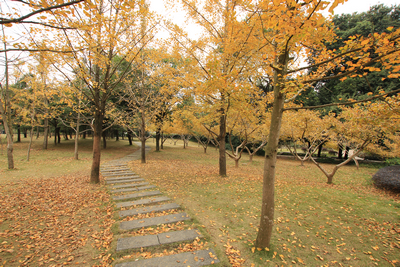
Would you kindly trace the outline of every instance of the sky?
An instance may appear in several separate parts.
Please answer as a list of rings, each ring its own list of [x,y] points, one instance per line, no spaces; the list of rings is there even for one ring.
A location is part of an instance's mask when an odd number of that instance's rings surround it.
[[[342,5],[339,5],[335,10],[335,14],[353,13],[356,12],[360,13],[363,12],[368,11],[370,7],[379,4],[384,4],[387,6],[395,5],[396,4],[400,4],[400,0],[348,0],[347,2]]]

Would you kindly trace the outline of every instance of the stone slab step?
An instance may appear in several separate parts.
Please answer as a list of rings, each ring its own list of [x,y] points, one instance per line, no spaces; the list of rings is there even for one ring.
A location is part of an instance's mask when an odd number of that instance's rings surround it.
[[[117,177],[105,178],[106,181],[113,181],[118,180],[131,179],[140,178],[140,176],[138,175],[133,175],[131,176],[127,176]]]
[[[120,229],[125,230],[129,230],[139,228],[152,226],[162,224],[174,223],[177,222],[192,219],[185,213],[179,213],[177,214],[172,214],[158,217],[148,218],[136,220],[121,222],[120,223]]]
[[[131,169],[127,167],[125,168],[119,168],[121,167],[115,168],[109,167],[107,168],[101,168],[101,171],[104,172],[115,172],[124,171],[131,170]]]
[[[142,183],[138,183],[137,182],[136,187],[125,188],[112,190],[111,189],[111,193],[114,193],[129,192],[142,190],[149,189],[156,187],[155,185],[148,185],[148,182],[144,182]]]
[[[131,179],[117,180],[113,180],[107,181],[107,180],[105,181],[107,185],[108,184],[121,183],[128,183],[133,182],[144,181],[144,179],[140,178],[136,179]]]
[[[127,167],[127,164],[126,163],[114,162],[115,163],[109,162],[109,164],[102,165],[102,167],[106,168],[113,167]]]
[[[206,250],[202,250],[191,252],[186,252],[178,254],[141,260],[122,263],[115,265],[115,267],[188,267],[186,266],[197,267],[211,265],[215,263],[219,263],[219,261],[215,255],[214,251],[211,249]]]
[[[162,193],[158,190],[154,191],[152,191],[136,193],[124,195],[119,196],[115,196],[114,195],[113,200],[124,200],[128,199],[144,197],[151,196],[159,195]]]
[[[160,202],[169,201],[170,199],[170,198],[163,196],[162,197],[150,198],[143,199],[139,200],[133,201],[124,202],[116,203],[117,208],[126,207],[138,205],[146,205]]]
[[[154,206],[150,206],[136,209],[133,209],[121,211],[119,213],[120,217],[132,216],[135,215],[154,212],[164,211],[172,209],[179,209],[180,207],[178,204],[174,203],[168,203],[166,204],[158,205]]]
[[[103,176],[107,177],[122,176],[134,175],[135,173],[132,171],[123,171],[125,172],[113,173],[102,173]]]
[[[143,184],[148,184],[147,182],[144,182],[140,183],[134,183],[128,184],[116,185],[112,185],[112,189],[127,188],[131,187],[135,187],[142,184],[145,185]],[[145,180],[143,179],[142,179],[143,181]]]
[[[193,230],[171,231],[157,235],[135,236],[136,237],[119,238],[117,242],[117,246],[116,250],[118,251],[130,249],[135,249],[159,245],[162,245],[177,242],[190,241],[196,239],[197,237],[202,238],[201,234],[197,230]]]

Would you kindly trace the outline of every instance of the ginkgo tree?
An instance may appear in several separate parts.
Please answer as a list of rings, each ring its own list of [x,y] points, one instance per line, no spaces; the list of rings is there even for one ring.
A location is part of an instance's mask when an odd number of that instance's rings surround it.
[[[260,220],[260,225],[255,246],[263,249],[270,246],[274,216],[274,203],[275,175],[277,152],[284,110],[299,109],[287,105],[305,90],[308,85],[323,79],[343,78],[350,75],[362,75],[362,71],[373,63],[381,60],[383,67],[391,73],[387,78],[395,78],[399,76],[397,67],[400,61],[398,41],[400,37],[400,31],[394,31],[390,33],[374,34],[367,38],[353,38],[342,47],[334,51],[329,51],[324,47],[324,43],[334,41],[335,35],[328,19],[323,16],[322,11],[328,11],[333,12],[334,8],[345,0],[329,1],[331,2],[317,0],[305,1],[283,1],[264,1],[250,4],[247,8],[255,12],[259,27],[259,40],[265,44],[262,52],[264,57],[263,76],[268,76],[273,86],[273,97],[271,119],[268,143],[266,147],[266,155],[264,167],[262,206]],[[304,67],[299,65],[300,59],[308,55],[315,55],[312,64]],[[342,68],[340,72],[334,76],[324,77],[328,71],[337,67]],[[369,52],[370,47],[376,48],[373,56]],[[345,59],[347,64],[343,64]]]
[[[111,97],[117,95],[120,89],[120,85],[128,73],[131,66],[139,57],[140,53],[147,44],[151,42],[156,23],[152,20],[152,16],[147,7],[146,1],[116,1],[112,0],[102,1],[83,1],[68,10],[74,16],[65,16],[65,13],[59,14],[54,14],[56,22],[60,25],[70,25],[74,30],[65,29],[53,37],[56,48],[62,47],[66,51],[73,51],[73,53],[58,54],[52,58],[48,58],[51,62],[71,85],[75,86],[75,90],[81,91],[83,96],[92,105],[94,138],[93,145],[93,161],[90,178],[93,183],[99,183],[100,157],[101,153],[100,146],[104,120],[107,110],[107,103]],[[149,26],[143,33],[141,22],[145,16]],[[72,81],[79,79],[84,85],[83,90]],[[144,36],[150,36],[150,38],[144,40]]]
[[[301,110],[297,111],[289,111],[284,113],[281,138],[286,141],[286,146],[293,155],[300,161],[303,167],[305,161],[309,160],[322,144],[330,139],[331,129],[338,120],[331,114],[327,115],[322,118],[319,112],[311,110]],[[305,153],[301,156],[298,152],[298,149],[299,145]]]
[[[398,151],[397,147],[399,136],[400,127],[398,122],[400,113],[399,114],[400,102],[399,103],[400,94],[393,96],[384,98],[384,101],[368,102],[356,104],[354,107],[344,107],[336,122],[330,130],[330,139],[340,146],[349,147],[351,153],[346,160],[334,166],[330,171],[325,167],[317,162],[315,159],[311,158],[312,162],[318,167],[327,178],[327,184],[333,183],[333,178],[339,168],[354,160],[358,167],[358,162],[356,158],[360,152],[369,148],[375,153],[382,154],[387,156],[391,155],[396,155]]]
[[[181,86],[185,88],[190,88],[190,93],[195,95],[196,101],[199,105],[203,105],[213,115],[219,127],[217,139],[219,143],[219,173],[222,177],[227,175],[225,145],[226,131],[226,122],[231,108],[243,101],[242,96],[250,96],[253,88],[246,79],[251,72],[256,70],[258,66],[249,63],[258,62],[252,58],[261,56],[257,53],[264,44],[257,41],[258,36],[254,36],[256,24],[252,19],[256,13],[247,11],[244,4],[249,4],[253,1],[236,1],[232,0],[222,1],[209,0],[200,2],[182,0],[180,1],[169,1],[172,6],[178,5],[186,12],[187,16],[199,29],[199,36],[198,40],[192,40],[178,26],[170,27],[173,34],[174,41],[180,45],[182,51],[187,57],[192,59],[192,68]],[[235,97],[235,94],[240,92],[240,97]]]

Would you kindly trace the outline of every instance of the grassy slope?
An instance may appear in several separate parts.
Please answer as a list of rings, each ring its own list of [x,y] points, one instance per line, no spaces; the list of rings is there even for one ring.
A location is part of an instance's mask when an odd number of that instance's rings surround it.
[[[150,152],[147,164],[132,163],[132,168],[151,183],[158,185],[164,193],[176,198],[175,201],[185,207],[187,212],[199,222],[199,226],[207,230],[210,241],[216,244],[218,255],[224,262],[220,265],[247,266],[274,266],[278,265],[311,266],[394,266],[399,259],[400,237],[400,205],[399,196],[377,190],[371,184],[370,178],[378,169],[363,167],[358,170],[353,166],[346,166],[340,169],[334,179],[335,185],[327,185],[325,176],[315,167],[307,162],[302,168],[297,160],[278,160],[276,184],[276,208],[274,233],[271,252],[252,250],[259,221],[262,187],[263,159],[259,156],[251,165],[244,154],[239,169],[235,169],[233,161],[228,160],[228,177],[222,178],[217,175],[217,151],[210,147],[207,154],[202,153],[202,148],[194,144],[185,150],[179,142],[176,146],[166,143],[166,148],[160,153]]]
[[[106,189],[103,185],[94,185],[89,183],[89,177],[91,162],[91,139],[80,140],[80,160],[74,160],[74,140],[64,141],[56,146],[51,142],[47,151],[41,149],[42,139],[35,140],[33,146],[30,162],[26,162],[27,139],[23,139],[23,143],[16,143],[14,147],[15,170],[7,170],[6,144],[0,148],[0,266],[54,266],[67,265],[90,266],[107,266],[110,261],[109,247],[113,239],[111,227],[114,223],[114,208]],[[132,153],[137,148],[128,145],[127,140],[116,142],[111,140],[107,144],[108,148],[102,151],[102,162]]]

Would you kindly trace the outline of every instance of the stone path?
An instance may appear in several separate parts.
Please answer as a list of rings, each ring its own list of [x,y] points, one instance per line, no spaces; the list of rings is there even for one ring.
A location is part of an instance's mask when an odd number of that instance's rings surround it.
[[[140,159],[140,150],[136,152],[121,159],[108,162],[102,166],[101,171],[107,185],[109,185],[117,207],[124,209],[118,212],[121,219],[131,216],[180,209],[179,205],[175,203],[164,203],[172,200],[164,195],[158,190],[146,191],[157,187],[154,185],[150,185],[132,171],[126,164],[130,161]],[[127,251],[143,250],[147,248],[168,245],[173,246],[177,246],[183,242],[189,242],[202,237],[201,233],[195,229],[188,229],[177,231],[170,231],[154,235],[143,235],[123,237],[118,238],[116,252]],[[190,267],[211,265],[219,262],[212,249],[193,251],[166,256],[120,263],[114,266],[119,267],[156,267],[158,266],[167,267],[192,266]],[[192,219],[184,212],[180,212],[160,216],[134,220],[122,221],[118,225],[123,236],[125,231],[137,229],[164,224],[171,224]],[[146,147],[146,152],[151,149]]]

